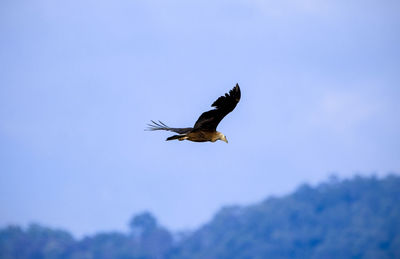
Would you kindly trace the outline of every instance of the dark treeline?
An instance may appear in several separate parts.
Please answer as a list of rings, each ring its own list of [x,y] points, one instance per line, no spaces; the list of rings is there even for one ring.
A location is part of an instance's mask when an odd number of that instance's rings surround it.
[[[148,212],[134,216],[129,225],[130,233],[102,233],[76,241],[69,232],[56,230],[33,224],[26,228],[11,226],[0,229],[0,259],[35,258],[100,258],[208,258],[346,258],[400,258],[400,177],[392,175],[382,179],[361,177],[340,181],[334,178],[327,182],[314,187],[304,185],[292,194],[281,198],[269,198],[259,204],[244,207],[234,206],[221,209],[210,222],[199,229],[187,235],[181,235],[179,239],[157,223],[156,219]]]

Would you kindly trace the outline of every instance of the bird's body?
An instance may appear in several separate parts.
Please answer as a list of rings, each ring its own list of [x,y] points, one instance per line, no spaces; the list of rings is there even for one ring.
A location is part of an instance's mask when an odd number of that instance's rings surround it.
[[[200,116],[193,127],[194,128],[173,128],[169,127],[160,121],[158,122],[152,121],[153,124],[149,124],[149,130],[163,130],[175,132],[180,135],[175,135],[168,138],[165,140],[171,140],[178,139],[179,141],[186,140],[197,142],[208,142],[206,141],[214,142],[218,140],[222,140],[228,143],[225,135],[220,132],[216,131],[217,126],[222,119],[235,108],[240,99],[241,95],[240,89],[237,83],[236,86],[226,94],[218,98],[212,105],[215,109],[205,112]]]
[[[182,135],[177,135],[173,136],[166,140],[171,140],[176,138],[177,139],[181,141],[184,140],[189,140],[195,142],[208,142],[206,141],[214,142],[220,139],[224,141],[224,135],[221,133],[217,131],[203,130],[195,130],[197,131],[192,131],[186,134]]]

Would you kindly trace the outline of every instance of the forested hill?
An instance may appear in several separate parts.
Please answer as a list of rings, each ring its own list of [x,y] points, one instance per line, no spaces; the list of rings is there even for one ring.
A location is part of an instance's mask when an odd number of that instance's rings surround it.
[[[46,228],[38,225],[32,225],[25,229],[15,226],[10,226],[0,230],[0,258],[154,258],[306,258],[400,258],[400,177],[391,175],[382,179],[374,178],[356,177],[350,180],[340,181],[333,179],[316,187],[304,185],[292,194],[281,198],[269,198],[259,204],[243,207],[234,206],[224,208],[206,225],[177,241],[169,231],[158,225],[156,220],[149,212],[134,216],[130,223],[130,233],[102,233],[76,241],[68,232]]]
[[[210,223],[200,229],[178,247],[176,251],[176,258],[381,258],[400,258],[400,177],[391,176],[383,179],[357,177],[353,179],[340,182],[334,181],[319,185],[316,189],[304,184],[294,194],[281,198],[270,198],[259,204],[247,207],[229,207],[221,210]]]

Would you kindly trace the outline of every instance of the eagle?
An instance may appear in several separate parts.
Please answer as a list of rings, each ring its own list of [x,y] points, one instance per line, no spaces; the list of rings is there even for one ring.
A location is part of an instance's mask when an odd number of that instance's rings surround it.
[[[221,120],[235,108],[241,97],[241,93],[238,83],[235,87],[223,96],[221,96],[211,105],[214,109],[202,113],[195,123],[193,127],[183,128],[172,128],[160,121],[156,122],[151,120],[152,124],[148,124],[148,130],[154,131],[157,130],[165,130],[174,132],[179,134],[167,138],[166,141],[178,139],[180,141],[187,140],[195,142],[206,142],[208,141],[213,142],[220,140],[228,143],[226,136],[220,132],[219,133],[216,129]]]

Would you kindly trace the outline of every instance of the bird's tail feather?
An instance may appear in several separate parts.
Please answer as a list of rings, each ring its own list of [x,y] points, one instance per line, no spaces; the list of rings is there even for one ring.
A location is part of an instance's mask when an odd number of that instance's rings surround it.
[[[174,135],[170,137],[167,138],[166,141],[172,140],[179,139],[186,136],[184,135],[186,134],[181,134],[183,135]]]

